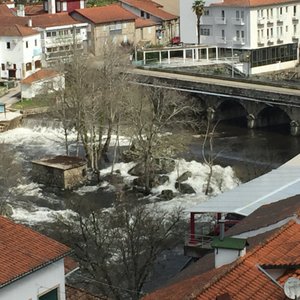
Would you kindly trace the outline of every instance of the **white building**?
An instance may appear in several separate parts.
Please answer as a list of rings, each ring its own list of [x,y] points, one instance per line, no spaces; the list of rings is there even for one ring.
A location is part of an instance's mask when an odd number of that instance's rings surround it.
[[[55,91],[64,90],[65,86],[65,82],[64,75],[50,69],[42,69],[29,76],[21,81],[21,99],[30,99],[35,97],[38,95],[43,94],[50,93]]]
[[[299,22],[300,16],[300,1],[279,0],[274,3],[274,1],[264,0],[242,0],[238,2],[234,0],[214,1],[206,1],[205,12],[201,19],[201,43],[211,45],[216,45],[221,49],[227,49],[234,50],[235,53],[245,65],[251,74],[274,71],[281,69],[294,67],[299,61],[299,50],[300,26]],[[197,43],[197,37],[196,16],[192,9],[193,0],[180,0],[181,38],[184,43]]]
[[[19,25],[0,25],[0,66],[1,64],[0,75],[1,78],[10,78],[21,79],[28,76],[41,68],[41,42],[40,33],[36,30],[32,29],[31,27]]]
[[[67,247],[20,224],[16,224],[1,215],[0,220],[0,272],[1,276],[0,281],[0,300],[18,300],[22,299],[41,300],[51,299],[56,300],[65,300],[64,256],[70,253],[70,249]]]

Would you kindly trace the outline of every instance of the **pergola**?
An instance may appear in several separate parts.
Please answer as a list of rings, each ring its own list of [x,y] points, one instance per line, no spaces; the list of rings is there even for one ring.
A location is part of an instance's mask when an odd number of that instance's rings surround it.
[[[146,65],[147,59],[147,54],[152,53],[158,53],[158,57],[160,65],[162,62],[162,55],[163,53],[167,53],[167,63],[171,65],[171,53],[173,52],[177,52],[182,51],[182,57],[183,63],[185,63],[188,56],[191,57],[193,62],[203,58],[201,54],[203,49],[205,50],[204,60],[205,58],[207,61],[210,59],[209,54],[209,49],[215,49],[215,55],[214,59],[218,61],[218,46],[198,45],[185,45],[181,46],[177,46],[160,48],[142,49],[138,49],[137,52],[142,52],[143,54],[143,65]],[[136,58],[137,60],[137,56],[136,54]]]

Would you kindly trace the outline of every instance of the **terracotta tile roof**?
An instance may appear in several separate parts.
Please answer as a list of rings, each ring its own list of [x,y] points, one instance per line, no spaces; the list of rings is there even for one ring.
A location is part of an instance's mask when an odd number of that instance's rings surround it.
[[[210,5],[213,6],[223,6],[242,7],[252,7],[265,6],[272,5],[272,6],[280,4],[297,3],[297,1],[295,0],[223,0],[225,1],[218,3],[214,3]]]
[[[299,263],[300,259],[299,255],[300,251],[300,225],[293,221],[291,221],[265,243],[247,254],[245,257],[237,261],[225,275],[223,275],[209,283],[201,294],[196,298],[197,300],[210,299],[215,299],[219,294],[228,293],[234,299],[256,299],[258,300],[271,299],[275,300],[284,299],[284,294],[282,288],[272,282],[264,273],[259,270],[258,265],[265,268],[268,266],[275,266],[282,268],[288,265],[297,268],[289,273],[290,276],[299,272]]]
[[[137,18],[135,21],[135,27],[138,28],[150,27],[158,25],[157,23],[149,19]]]
[[[49,69],[41,69],[31,75],[27,77],[20,82],[23,84],[31,84],[34,82],[39,81],[44,79],[53,77],[58,75],[59,73],[53,70]]]
[[[79,263],[72,258],[73,257],[67,256],[64,259],[64,263],[65,275],[67,276],[69,273],[74,271],[79,268]]]
[[[62,258],[70,252],[70,249],[66,246],[60,243],[34,231],[29,228],[11,221],[4,217],[0,216],[0,288],[34,271]]]
[[[70,286],[71,285],[66,285],[66,300],[80,300],[78,299],[87,300],[107,300],[107,298],[105,297],[101,297],[93,295],[84,290]]]
[[[102,24],[120,21],[124,21],[135,20],[136,16],[130,12],[121,7],[120,5],[116,4],[112,4],[110,5],[99,7],[94,7],[81,9],[77,9],[74,11],[92,22],[96,24]]]
[[[176,19],[179,17],[165,11],[159,7],[156,3],[149,0],[146,1],[142,0],[120,0],[120,2],[139,9],[140,10],[150,14],[160,19],[165,21],[170,20]]]
[[[20,25],[5,25],[5,24],[0,26],[0,36],[20,37],[35,35],[40,33],[36,30],[32,28]]]
[[[73,25],[80,24],[83,22],[79,22],[75,20],[67,13],[61,13],[57,14],[49,14],[33,15],[29,17],[7,16],[0,17],[0,26],[8,25],[12,25],[16,24],[20,25],[27,26],[29,18],[30,19],[32,20],[32,27],[38,27],[42,28],[58,26]]]
[[[9,8],[8,8],[6,4],[0,4],[0,17],[5,16],[13,16],[13,14]]]
[[[46,10],[45,12],[43,6],[44,5],[26,5],[25,8],[25,15],[28,16],[44,14],[47,14]]]
[[[46,14],[31,16],[32,22],[32,26],[35,27],[39,27],[44,28],[49,27],[56,26],[73,25],[81,23],[75,20],[67,13],[59,13],[55,14]]]

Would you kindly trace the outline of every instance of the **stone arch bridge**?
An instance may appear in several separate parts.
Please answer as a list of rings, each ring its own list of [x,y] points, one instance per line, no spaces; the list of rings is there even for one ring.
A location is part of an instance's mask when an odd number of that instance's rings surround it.
[[[240,118],[244,118],[248,128],[254,128],[265,127],[274,125],[289,124],[291,135],[300,135],[300,86],[283,86],[267,83],[259,83],[247,80],[227,79],[189,75],[162,71],[154,71],[150,70],[134,69],[132,72],[135,76],[137,83],[145,85],[155,85],[173,89],[198,95],[200,100],[207,111],[208,117],[215,119],[222,120]]]

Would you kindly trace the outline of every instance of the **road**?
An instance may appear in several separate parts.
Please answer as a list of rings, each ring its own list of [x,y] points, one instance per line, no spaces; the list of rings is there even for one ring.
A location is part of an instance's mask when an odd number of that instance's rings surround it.
[[[133,69],[131,72],[138,75],[153,76],[159,78],[163,78],[174,79],[191,82],[197,82],[206,84],[217,85],[227,87],[233,86],[233,87],[242,89],[253,90],[264,92],[276,93],[289,95],[300,96],[300,89],[294,88],[287,88],[283,87],[271,86],[267,84],[256,84],[254,83],[235,80],[231,80],[211,78],[198,76],[178,74],[173,73],[156,71],[148,70],[137,69]]]
[[[21,97],[21,90],[19,82],[18,84],[17,82],[17,86],[13,88],[9,89],[8,93],[1,97],[0,98],[0,102],[6,104],[6,108],[8,108],[13,104],[19,101],[20,101]]]

